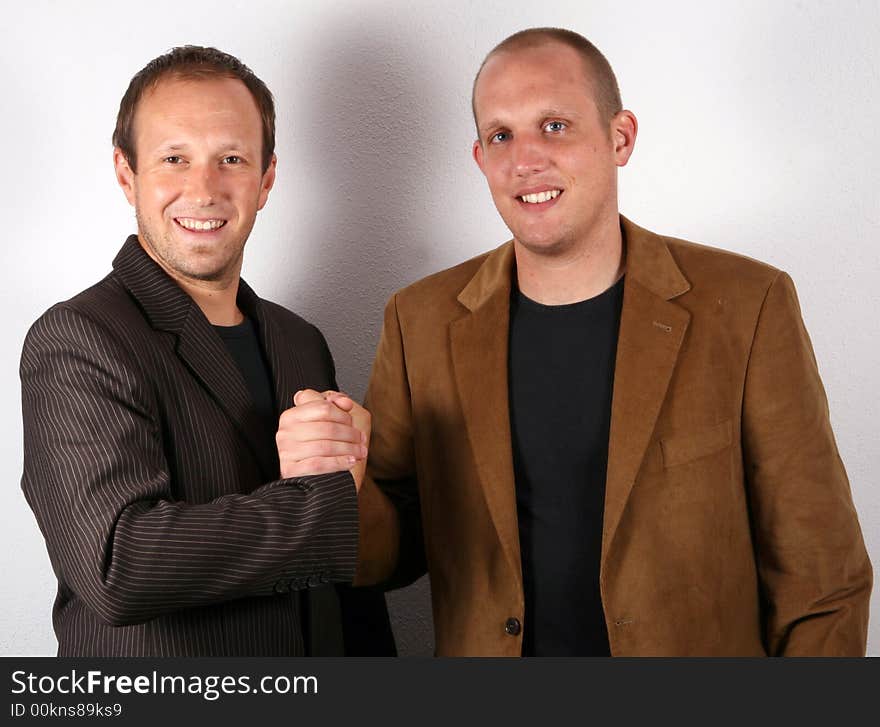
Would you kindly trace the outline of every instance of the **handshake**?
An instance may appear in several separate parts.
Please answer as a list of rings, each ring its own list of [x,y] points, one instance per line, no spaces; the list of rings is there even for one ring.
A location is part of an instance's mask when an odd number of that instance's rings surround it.
[[[280,417],[276,440],[282,479],[349,470],[352,475],[359,492],[363,481],[370,438],[371,414],[347,395],[333,391],[318,392],[310,389],[297,391],[293,399],[294,406],[284,411]]]

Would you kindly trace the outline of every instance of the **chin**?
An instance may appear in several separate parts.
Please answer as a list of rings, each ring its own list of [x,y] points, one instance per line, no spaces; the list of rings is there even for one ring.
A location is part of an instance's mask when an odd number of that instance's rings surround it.
[[[531,236],[524,236],[514,235],[515,239],[520,245],[533,254],[549,256],[558,255],[566,252],[572,247],[569,239],[556,237],[550,238]]]
[[[220,282],[228,279],[234,267],[233,263],[228,263],[221,265],[216,265],[189,266],[185,273],[190,278],[206,282]]]
[[[189,278],[205,282],[219,282],[225,279],[225,272],[213,270],[207,271],[194,270],[196,271],[191,271],[186,274]]]

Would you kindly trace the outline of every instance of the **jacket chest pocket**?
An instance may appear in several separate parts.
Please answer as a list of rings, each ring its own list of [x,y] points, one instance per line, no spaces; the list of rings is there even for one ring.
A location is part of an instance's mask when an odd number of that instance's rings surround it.
[[[675,467],[712,455],[729,447],[733,442],[732,420],[726,420],[721,423],[690,432],[672,435],[660,439],[661,462],[664,469]]]

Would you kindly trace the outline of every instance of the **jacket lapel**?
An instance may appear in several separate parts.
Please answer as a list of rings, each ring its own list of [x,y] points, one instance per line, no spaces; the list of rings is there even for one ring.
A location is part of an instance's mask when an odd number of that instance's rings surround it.
[[[255,413],[250,394],[240,371],[221,340],[197,305],[142,249],[135,235],[129,237],[113,263],[114,270],[123,284],[138,301],[154,328],[174,334],[177,338],[176,352],[195,377],[230,418],[256,458],[266,480],[276,479],[278,475],[277,455],[274,450],[274,432],[266,433],[266,426]]]
[[[662,239],[620,217],[626,246],[627,268],[616,359],[606,489],[602,555],[604,562],[655,426],[690,319],[688,311],[671,301],[691,288]],[[516,575],[520,577],[520,558],[509,413],[508,364],[510,294],[513,269],[513,243],[507,243],[490,254],[457,299],[470,312],[451,324],[451,346],[454,371],[469,440],[487,503],[497,534]]]
[[[274,319],[267,315],[266,308],[257,296],[244,280],[240,280],[238,299],[238,305],[254,322],[257,327],[261,345],[272,374],[277,414],[293,406],[293,394],[305,387],[305,376],[296,350],[295,341],[290,340],[290,336],[285,336]]]
[[[690,319],[690,313],[670,300],[690,289],[690,285],[679,269],[663,239],[621,217],[626,249],[627,265],[615,368],[606,487],[602,558],[604,564],[640,466],[651,438],[678,356]]]
[[[490,254],[470,282],[457,298],[470,312],[452,323],[450,329],[453,367],[468,436],[487,504],[501,544],[517,578],[521,579],[521,570],[509,415],[508,366],[509,311],[513,262],[513,243],[507,243]]]

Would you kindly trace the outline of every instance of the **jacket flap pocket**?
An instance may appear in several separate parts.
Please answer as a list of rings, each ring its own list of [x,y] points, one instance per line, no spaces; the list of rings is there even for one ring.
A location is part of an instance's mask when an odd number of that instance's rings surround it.
[[[669,468],[709,455],[724,449],[732,443],[732,424],[730,419],[718,424],[693,432],[665,438],[660,441],[664,467]]]

